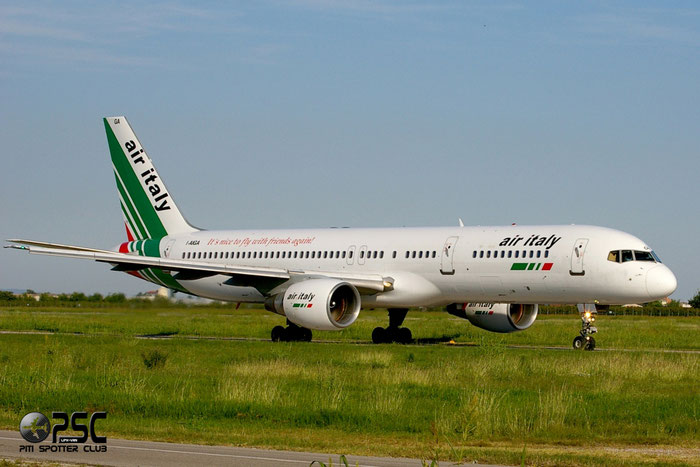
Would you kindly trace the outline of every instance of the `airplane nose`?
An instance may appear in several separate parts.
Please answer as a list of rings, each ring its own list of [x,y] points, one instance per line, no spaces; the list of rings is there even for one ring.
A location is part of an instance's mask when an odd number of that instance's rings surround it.
[[[655,266],[647,272],[646,280],[647,290],[651,299],[656,300],[667,297],[675,291],[677,286],[677,281],[675,276],[670,269],[663,265]]]

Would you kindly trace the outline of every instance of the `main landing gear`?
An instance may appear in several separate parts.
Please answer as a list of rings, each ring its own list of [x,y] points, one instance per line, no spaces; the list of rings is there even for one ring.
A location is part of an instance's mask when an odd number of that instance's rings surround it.
[[[312,339],[312,330],[299,326],[289,321],[287,321],[288,326],[286,328],[282,326],[275,326],[271,332],[271,340],[274,342],[281,342],[279,341],[288,342],[295,341],[310,342]]]
[[[375,344],[396,342],[395,343],[407,344],[413,341],[410,329],[403,327],[399,327],[402,325],[408,311],[408,309],[389,309],[389,325],[387,328],[377,327],[372,331],[372,340]]]
[[[589,351],[594,350],[596,343],[592,335],[597,332],[597,328],[592,324],[596,321],[594,315],[597,313],[595,305],[584,304],[582,305],[578,305],[579,312],[581,313],[582,326],[580,331],[580,335],[575,337],[573,341],[573,349],[578,350],[583,349]]]

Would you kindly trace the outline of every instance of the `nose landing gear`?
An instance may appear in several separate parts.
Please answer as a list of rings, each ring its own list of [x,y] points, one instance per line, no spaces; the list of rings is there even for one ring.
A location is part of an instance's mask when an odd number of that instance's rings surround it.
[[[586,337],[580,335],[575,337],[573,343],[573,348],[576,350],[584,349],[589,351],[595,349],[595,339],[591,336],[584,336]]]
[[[592,324],[596,321],[594,315],[597,314],[596,308],[594,304],[578,304],[578,309],[581,314],[581,321],[582,319],[580,335],[575,337],[573,341],[573,349],[578,350],[583,349],[589,351],[594,350],[596,345],[594,337],[591,335],[597,332],[597,327]]]

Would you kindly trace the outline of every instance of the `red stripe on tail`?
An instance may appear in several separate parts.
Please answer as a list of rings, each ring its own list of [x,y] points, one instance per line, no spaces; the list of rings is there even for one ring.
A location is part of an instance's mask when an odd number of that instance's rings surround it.
[[[128,241],[131,242],[135,240],[134,236],[131,233],[127,224],[125,222],[125,225],[127,236]]]

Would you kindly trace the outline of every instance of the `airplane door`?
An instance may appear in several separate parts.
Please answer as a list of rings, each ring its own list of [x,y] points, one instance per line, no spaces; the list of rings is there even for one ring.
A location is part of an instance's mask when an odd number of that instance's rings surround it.
[[[165,247],[164,252],[164,257],[168,257],[170,256],[170,252],[176,240],[174,239],[170,239],[172,240],[169,240]]]
[[[356,245],[353,245],[348,248],[346,259],[348,265],[352,265],[354,261],[353,257],[356,249]]]
[[[457,242],[459,237],[454,236],[448,238],[445,243],[442,251],[441,264],[441,268],[440,270],[443,275],[449,275],[454,274],[454,254],[455,246]]]
[[[586,247],[590,239],[581,238],[583,239],[577,239],[574,245],[571,257],[571,265],[570,274],[573,275],[581,275],[581,276],[585,274],[584,263],[584,255]]]
[[[364,245],[360,247],[360,251],[358,257],[357,263],[361,265],[363,265],[365,262],[365,256],[367,253],[367,246]]]

